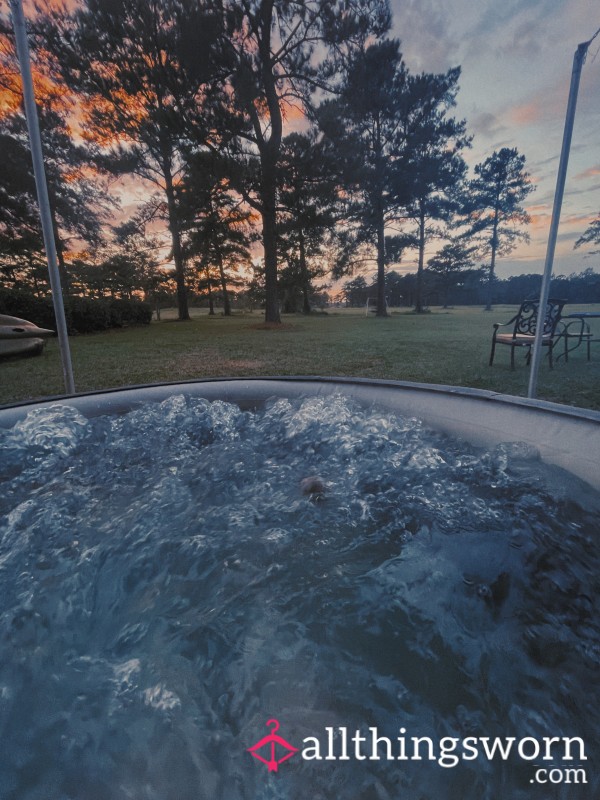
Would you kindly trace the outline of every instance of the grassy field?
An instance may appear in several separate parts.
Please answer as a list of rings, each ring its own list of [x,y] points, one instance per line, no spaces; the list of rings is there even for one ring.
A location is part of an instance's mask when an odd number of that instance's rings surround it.
[[[126,329],[70,338],[77,391],[84,391],[135,384],[222,376],[301,375],[358,376],[475,387],[516,395],[526,395],[528,375],[523,353],[517,352],[517,369],[510,371],[508,347],[498,347],[494,367],[488,366],[493,321],[506,322],[515,312],[515,307],[497,306],[492,313],[484,313],[480,307],[460,307],[419,315],[401,310],[384,319],[366,317],[363,310],[332,310],[326,314],[284,316],[280,330],[262,327],[262,313],[241,314],[228,318],[196,313],[191,321],[177,322],[172,311],[147,327]],[[592,345],[592,360],[587,362],[584,346],[571,354],[568,364],[562,358],[552,372],[545,357],[540,371],[538,397],[587,408],[600,409],[600,345]],[[50,340],[41,357],[0,362],[0,404],[64,393],[57,340]],[[600,338],[600,319],[592,321]],[[600,310],[600,306],[586,306],[586,310]]]

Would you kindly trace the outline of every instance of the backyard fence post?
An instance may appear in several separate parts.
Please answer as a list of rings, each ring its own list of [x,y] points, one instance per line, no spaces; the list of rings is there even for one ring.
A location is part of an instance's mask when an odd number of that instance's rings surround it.
[[[57,258],[55,241],[46,179],[37,111],[34,92],[25,20],[21,0],[9,0],[23,89],[24,105],[29,136],[43,237],[48,266],[61,358],[65,389],[67,394],[75,394],[75,388],[71,358]]]
[[[579,44],[574,56],[572,73],[558,173],[546,257],[538,310],[538,318],[532,352],[528,391],[528,397],[533,399],[536,395],[538,372],[541,358],[542,344],[545,317],[553,266],[554,255],[566,177],[579,85],[582,68],[588,48],[592,40]]]

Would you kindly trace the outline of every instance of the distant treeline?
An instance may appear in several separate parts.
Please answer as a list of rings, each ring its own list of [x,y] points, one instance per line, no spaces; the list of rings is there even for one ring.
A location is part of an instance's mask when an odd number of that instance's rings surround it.
[[[464,270],[451,287],[440,284],[439,276],[425,272],[425,303],[430,306],[459,305],[478,305],[487,303],[488,276],[484,270]],[[600,303],[600,273],[590,268],[582,272],[567,276],[561,275],[554,277],[551,282],[550,295],[571,303]],[[540,293],[542,276],[538,274],[525,274],[494,281],[492,300],[494,304],[520,304],[523,300],[538,297]],[[414,306],[415,300],[417,275],[412,273],[403,276],[391,270],[386,277],[386,298],[388,306]],[[376,281],[369,283],[365,278],[359,277],[344,284],[343,294],[346,304],[353,307],[365,306],[368,299],[376,296]]]

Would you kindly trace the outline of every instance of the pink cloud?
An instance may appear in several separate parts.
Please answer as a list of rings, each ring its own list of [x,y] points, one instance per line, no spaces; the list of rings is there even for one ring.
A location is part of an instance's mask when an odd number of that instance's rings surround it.
[[[525,126],[539,122],[542,118],[543,114],[543,109],[538,101],[534,100],[509,109],[508,116],[510,120],[514,125]]]
[[[595,177],[600,176],[600,164],[588,168],[575,176],[574,180],[582,180]]]

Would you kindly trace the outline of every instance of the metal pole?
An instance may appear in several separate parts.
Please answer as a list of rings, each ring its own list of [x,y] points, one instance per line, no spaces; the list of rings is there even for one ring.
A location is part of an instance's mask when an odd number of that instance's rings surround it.
[[[65,389],[68,394],[75,394],[75,388],[67,329],[63,301],[50,206],[44,166],[38,116],[36,107],[25,21],[21,0],[9,0],[23,87],[24,104],[30,143],[43,237],[47,259],[61,358]]]
[[[544,322],[552,273],[553,263],[568,163],[581,71],[590,41],[579,44],[574,57],[570,89],[555,194],[543,277],[538,310],[538,319],[532,351],[532,358],[529,378],[528,397],[533,399],[536,395],[537,379],[541,357]]]

